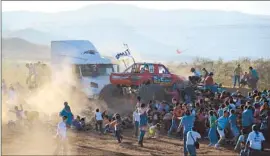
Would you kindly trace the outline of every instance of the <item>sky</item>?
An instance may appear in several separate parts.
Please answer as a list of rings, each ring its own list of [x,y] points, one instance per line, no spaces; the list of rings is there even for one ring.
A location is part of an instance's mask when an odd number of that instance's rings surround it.
[[[266,15],[270,15],[270,1],[2,1],[2,12],[9,11],[35,11],[51,13],[59,12],[64,11],[76,10],[89,5],[94,4],[114,3],[115,4],[128,4],[137,6],[143,8],[163,10],[189,9],[202,10],[213,10],[232,11],[236,11],[244,13],[253,14]]]

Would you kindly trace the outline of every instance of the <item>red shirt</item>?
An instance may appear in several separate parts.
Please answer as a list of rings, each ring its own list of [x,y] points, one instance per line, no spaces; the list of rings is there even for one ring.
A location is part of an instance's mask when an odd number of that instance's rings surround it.
[[[212,76],[207,76],[205,80],[205,85],[214,85],[214,82]]]

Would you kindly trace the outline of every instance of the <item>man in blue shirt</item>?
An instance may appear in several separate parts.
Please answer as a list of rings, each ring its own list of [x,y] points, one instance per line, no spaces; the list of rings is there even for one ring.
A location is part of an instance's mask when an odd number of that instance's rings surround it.
[[[194,124],[195,119],[194,116],[192,116],[190,111],[188,109],[185,113],[185,117],[184,115],[181,120],[178,128],[178,132],[180,131],[181,127],[183,127],[183,131],[184,141],[183,146],[184,144],[184,155],[187,156],[188,154],[187,148],[186,148],[187,132],[192,130],[192,128]]]
[[[222,144],[225,139],[225,131],[224,133],[225,128],[227,128],[229,122],[228,117],[229,113],[225,110],[223,113],[223,116],[219,117],[216,122],[217,124],[217,130],[220,136],[220,138],[218,142],[215,146],[217,149],[220,145],[221,144]]]
[[[252,90],[255,90],[257,87],[257,81],[258,83],[259,77],[257,71],[254,69],[252,68],[254,67],[249,67],[249,69],[250,81]]]
[[[253,124],[254,120],[252,109],[252,106],[249,106],[243,111],[242,116],[242,124],[243,130],[244,128],[246,132],[249,133],[253,130],[251,129]]]

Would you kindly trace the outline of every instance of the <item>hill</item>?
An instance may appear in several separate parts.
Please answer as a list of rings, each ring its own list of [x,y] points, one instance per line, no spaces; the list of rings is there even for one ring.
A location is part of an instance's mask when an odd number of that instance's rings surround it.
[[[49,55],[50,53],[50,49],[48,46],[42,45],[34,44],[22,39],[18,38],[2,38],[2,58],[15,59],[28,59],[26,60],[33,59],[42,60],[51,58],[50,57]]]
[[[254,58],[270,56],[270,37],[270,16],[249,15],[237,12],[213,11],[183,10],[165,11],[144,9],[128,5],[104,4],[98,5],[92,5],[73,11],[69,11],[54,13],[27,12],[23,11],[17,12],[3,12],[3,29],[13,31],[13,37],[19,37],[38,43],[48,44],[48,39],[52,40],[56,38],[67,39],[67,37],[74,39],[86,39],[92,41],[105,55],[112,56],[117,52],[123,50],[122,43],[127,42],[137,57],[140,58],[162,61],[182,61],[191,60],[197,56],[207,57],[213,59],[218,59],[220,56],[226,60],[236,59],[240,57],[250,57]],[[40,32],[40,40],[30,34],[29,29],[33,29]],[[176,48],[185,51],[181,56],[176,55]],[[18,31],[24,31],[23,35],[19,35]],[[42,38],[49,38],[43,41]]]

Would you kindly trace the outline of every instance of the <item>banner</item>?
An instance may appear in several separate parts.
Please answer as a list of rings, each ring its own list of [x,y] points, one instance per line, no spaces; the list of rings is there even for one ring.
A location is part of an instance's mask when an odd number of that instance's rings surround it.
[[[128,49],[123,52],[118,53],[115,57],[116,57],[117,61],[118,60],[123,57],[127,57],[131,56],[131,55]]]

